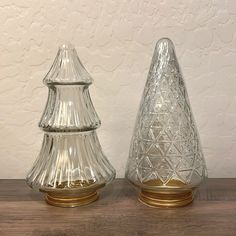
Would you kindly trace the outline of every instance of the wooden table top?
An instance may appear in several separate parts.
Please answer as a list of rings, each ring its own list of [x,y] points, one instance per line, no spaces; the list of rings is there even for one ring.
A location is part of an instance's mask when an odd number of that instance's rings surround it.
[[[103,189],[99,200],[89,205],[76,208],[60,208],[47,205],[44,200],[42,193],[34,192],[25,184],[24,180],[0,180],[0,236],[26,236],[30,235],[35,236],[82,236],[98,235],[103,236],[107,235],[111,236],[122,235],[134,236],[157,235],[191,236],[200,235],[219,235],[221,236],[236,235],[236,179],[209,179],[204,187],[202,186],[193,203],[185,207],[173,209],[150,208],[144,205],[137,200],[137,193],[133,187],[123,179],[116,179],[113,183]]]

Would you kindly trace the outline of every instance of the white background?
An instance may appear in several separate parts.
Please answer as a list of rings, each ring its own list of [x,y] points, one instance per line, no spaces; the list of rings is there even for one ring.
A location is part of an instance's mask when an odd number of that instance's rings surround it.
[[[94,83],[90,88],[91,96],[95,107],[102,121],[102,125],[97,131],[104,151],[109,159],[116,169],[118,177],[123,177],[130,141],[139,103],[156,41],[162,37],[170,37],[175,44],[177,54],[185,79],[192,107],[201,138],[210,177],[236,177],[236,22],[236,0],[227,1],[221,0],[216,1],[202,0],[189,1],[173,0],[164,1],[124,0],[96,0],[92,1],[84,0],[57,1],[1,0],[0,5],[0,139],[0,178],[24,178],[40,150],[43,134],[37,127],[47,98],[47,89],[42,83],[42,79],[50,67],[57,52],[57,47],[65,40],[69,41],[75,45],[81,60],[94,79]]]

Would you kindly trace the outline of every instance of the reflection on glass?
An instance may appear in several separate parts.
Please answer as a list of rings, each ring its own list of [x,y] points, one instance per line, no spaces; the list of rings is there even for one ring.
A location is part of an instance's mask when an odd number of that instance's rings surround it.
[[[126,169],[126,176],[130,182],[141,189],[139,199],[144,203],[153,206],[165,206],[169,207],[186,205],[193,201],[194,191],[200,184],[206,176],[206,167],[197,131],[184,82],[175,53],[174,46],[172,42],[167,38],[163,38],[157,42],[149,72],[138,113],[135,127],[131,143],[129,157]]]
[[[58,53],[50,70],[43,81],[49,87],[49,93],[47,103],[39,125],[39,127],[45,131],[43,142],[39,155],[32,168],[27,175],[27,182],[30,187],[38,189],[46,194],[46,201],[50,204],[63,207],[73,207],[86,204],[95,201],[98,197],[97,190],[104,186],[113,180],[115,176],[115,171],[103,153],[95,130],[100,126],[100,120],[93,106],[88,89],[92,79],[81,63],[74,48],[70,45],[62,45],[59,49]]]

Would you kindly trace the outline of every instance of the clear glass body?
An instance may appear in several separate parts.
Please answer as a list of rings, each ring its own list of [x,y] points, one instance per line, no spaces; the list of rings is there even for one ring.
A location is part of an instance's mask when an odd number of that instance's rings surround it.
[[[71,85],[57,85],[59,84],[54,85],[50,84],[49,88],[49,92],[47,104],[43,115],[39,124],[39,127],[46,131],[57,132],[64,132],[62,131],[70,132],[74,132],[91,130],[95,129],[99,127],[101,123],[99,118],[93,106],[89,93],[88,86],[87,84]]]
[[[96,133],[93,129],[92,131],[82,132],[73,132],[63,133],[49,132],[45,133],[41,150],[39,155],[32,169],[28,175],[27,182],[33,188],[37,188],[41,190],[47,190],[49,191],[54,189],[63,190],[63,189],[67,190],[72,188],[76,188],[76,191],[83,191],[83,187],[90,188],[95,188],[99,186],[103,186],[111,181],[114,177],[114,170],[106,158],[103,153],[97,137]]]
[[[65,206],[74,206],[79,205],[79,200],[84,204],[85,194],[93,192],[107,184],[115,178],[115,171],[103,153],[95,130],[100,126],[100,120],[93,106],[88,89],[92,79],[81,63],[74,48],[70,45],[62,45],[59,49],[58,53],[50,70],[44,80],[49,90],[47,103],[39,125],[40,128],[45,132],[43,142],[40,153],[32,168],[29,172],[26,180],[29,186],[50,194],[50,200],[54,205]],[[96,199],[95,194],[90,195],[86,203]],[[74,197],[68,200],[68,196]],[[83,196],[80,200],[78,196]],[[71,205],[67,204],[71,201]]]
[[[130,148],[129,158],[126,168],[126,176],[130,182],[144,190],[155,192],[185,191],[188,189],[194,190],[202,181],[206,175],[206,167],[198,134],[191,109],[187,92],[175,53],[173,42],[165,38],[157,42],[149,72],[139,109]]]

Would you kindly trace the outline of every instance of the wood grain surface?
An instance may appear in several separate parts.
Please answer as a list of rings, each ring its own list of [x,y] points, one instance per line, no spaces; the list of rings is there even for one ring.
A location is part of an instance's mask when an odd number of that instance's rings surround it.
[[[0,180],[0,236],[26,236],[30,235],[35,236],[78,236],[103,235],[120,236],[124,235],[133,236],[158,235],[184,236],[205,235],[219,235],[221,236],[236,235],[236,179],[209,179],[205,185],[201,187],[195,199],[194,203],[185,207],[174,209],[151,208],[144,205],[137,200],[137,191],[128,183],[122,179],[118,179],[102,190],[98,201],[90,205],[71,209],[54,207],[46,204],[42,193],[34,192],[26,186],[24,180]]]

